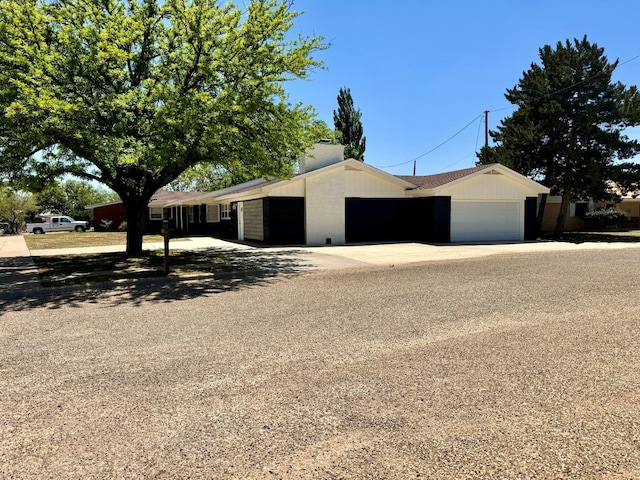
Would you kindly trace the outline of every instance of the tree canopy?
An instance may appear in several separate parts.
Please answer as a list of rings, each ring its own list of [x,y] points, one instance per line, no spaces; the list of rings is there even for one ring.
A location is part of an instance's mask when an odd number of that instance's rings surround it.
[[[608,193],[607,181],[615,176],[615,167],[619,161],[633,157],[640,151],[640,144],[623,134],[626,127],[637,125],[640,119],[640,96],[635,85],[628,88],[619,82],[612,82],[612,74],[619,62],[609,62],[602,48],[589,42],[586,36],[581,40],[558,42],[555,48],[547,45],[539,50],[540,64],[533,63],[514,87],[507,90],[506,98],[518,108],[512,115],[502,120],[497,130],[490,133],[497,145],[481,150],[480,163],[500,162],[547,185],[554,194],[563,196],[555,232],[562,233],[569,203],[574,199],[604,199]]]
[[[33,196],[29,193],[17,191],[6,185],[0,187],[0,221],[8,221],[9,227],[11,233],[17,233],[21,231],[26,218],[36,213],[38,207]]]
[[[344,87],[339,90],[337,99],[338,105],[338,109],[333,111],[335,128],[340,134],[340,143],[345,146],[345,158],[352,158],[364,162],[364,154],[366,147],[366,137],[363,136],[363,129],[360,110],[355,108],[351,93],[349,88]]]
[[[304,131],[311,121],[311,107],[288,104],[283,81],[306,77],[320,62],[313,59],[313,52],[323,48],[321,37],[300,37],[292,39],[288,33],[297,14],[290,0],[252,0],[243,8],[211,0],[0,0],[0,174],[13,180],[41,182],[67,173],[106,184],[120,196],[126,209],[128,227],[127,252],[134,255],[141,251],[146,206],[155,191],[177,178],[184,171],[199,164],[216,166],[247,177],[290,175],[296,159],[308,144]]]
[[[35,193],[35,199],[39,208],[41,213],[46,212],[68,215],[77,220],[92,220],[92,211],[85,208],[89,205],[105,203],[117,200],[117,195],[113,193],[97,187],[88,182],[70,179],[67,179],[64,183],[56,182],[46,186],[42,191]]]

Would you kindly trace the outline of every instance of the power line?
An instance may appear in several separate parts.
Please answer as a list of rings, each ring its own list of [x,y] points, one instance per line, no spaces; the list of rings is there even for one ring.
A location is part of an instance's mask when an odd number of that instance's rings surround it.
[[[480,114],[467,124],[461,129],[441,143],[435,147],[424,153],[416,157],[404,162],[393,165],[383,166],[378,168],[391,168],[404,165],[415,161],[429,154],[438,149],[450,141],[464,131],[476,121],[483,116]]]
[[[435,173],[441,173],[447,170],[453,166],[466,159],[476,154],[476,151],[469,153],[462,157],[452,163],[445,166],[440,170]]]
[[[443,146],[456,137],[484,115],[484,112],[477,116],[458,131],[444,141],[433,148],[422,154],[409,160],[397,164],[384,166],[380,166],[377,168],[392,168],[408,164],[417,160],[433,152]],[[542,98],[548,97],[566,90],[573,88],[593,79],[603,74],[604,73],[599,73],[591,77],[583,80],[567,87],[545,94]],[[520,105],[511,105],[497,109],[487,110],[487,112],[493,113],[518,108]],[[640,54],[639,54],[623,62],[619,63],[619,66],[625,65],[634,61],[640,58]],[[468,155],[453,163],[455,164],[468,157]],[[482,122],[479,123],[478,136],[479,136],[480,129]],[[476,139],[476,152],[477,150],[477,143],[478,139]]]
[[[547,93],[540,97],[540,99],[544,99],[550,97],[554,95],[574,88],[597,78],[605,74],[603,72],[599,72],[588,78],[582,80],[566,87]],[[518,108],[520,105],[513,105],[497,109],[489,110],[490,113],[498,112],[506,110]],[[634,61],[640,58],[640,54],[639,54],[623,62],[619,62],[617,66],[625,65]]]

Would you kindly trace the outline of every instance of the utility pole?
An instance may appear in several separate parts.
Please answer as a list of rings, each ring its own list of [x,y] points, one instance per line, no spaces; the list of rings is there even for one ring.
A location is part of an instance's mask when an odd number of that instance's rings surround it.
[[[488,149],[489,143],[489,138],[488,119],[489,111],[487,110],[483,113],[485,113],[485,147],[487,147]]]
[[[416,160],[414,160],[413,171],[413,176],[417,175],[416,174]]]

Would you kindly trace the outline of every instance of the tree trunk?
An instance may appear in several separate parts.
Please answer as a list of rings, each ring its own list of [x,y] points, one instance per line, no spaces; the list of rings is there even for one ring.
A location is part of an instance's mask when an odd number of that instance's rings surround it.
[[[542,228],[544,215],[548,194],[542,194],[539,207],[537,220],[538,234],[539,236],[542,232]]]
[[[560,208],[557,219],[555,231],[555,236],[560,236],[564,232],[565,222],[566,217],[569,207],[571,200],[571,194],[567,187],[562,191],[562,198]]]
[[[131,199],[124,201],[124,205],[127,215],[127,239],[126,252],[127,256],[139,256],[142,252],[143,234],[145,230],[145,224],[147,208],[147,202],[140,201],[140,199]]]

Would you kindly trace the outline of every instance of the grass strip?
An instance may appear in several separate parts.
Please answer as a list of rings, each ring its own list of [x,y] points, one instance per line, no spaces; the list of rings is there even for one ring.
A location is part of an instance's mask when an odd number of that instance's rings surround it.
[[[23,236],[29,250],[56,249],[73,248],[103,246],[126,245],[126,232],[86,232],[82,233],[74,232],[59,233],[39,235],[27,234]],[[145,235],[143,238],[143,243],[163,242],[163,237],[160,235]],[[181,241],[185,239],[173,239],[171,241]]]
[[[128,257],[123,252],[79,255],[45,256],[36,256],[32,258],[37,267],[42,285],[48,287],[84,284],[125,279],[134,279],[164,276],[164,257],[162,251],[147,251],[140,256]],[[258,264],[247,259],[217,251],[213,252],[203,251],[180,251],[171,253],[170,260],[170,269],[172,274],[185,275],[210,274],[247,271],[259,268]]]

